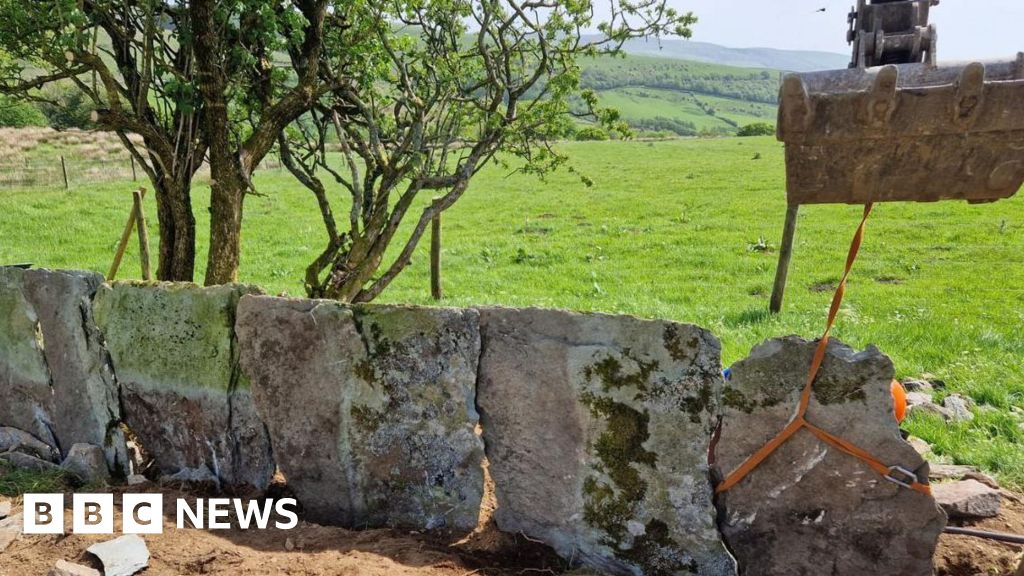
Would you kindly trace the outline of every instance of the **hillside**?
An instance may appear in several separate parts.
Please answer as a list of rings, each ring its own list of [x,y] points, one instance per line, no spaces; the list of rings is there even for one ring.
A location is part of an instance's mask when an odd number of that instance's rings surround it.
[[[755,122],[775,122],[779,73],[773,70],[734,67],[668,58],[632,55],[623,58],[603,57],[583,61],[582,86],[597,91],[601,105],[618,109],[625,121],[636,130],[662,132],[683,136],[703,134],[733,134],[740,126]]]
[[[711,63],[730,66],[760,68],[798,72],[803,72],[843,68],[849,64],[849,55],[829,52],[794,50],[786,50],[759,47],[749,48],[733,48],[711,43],[680,39],[637,39],[626,42],[624,52],[635,55],[644,55]]]

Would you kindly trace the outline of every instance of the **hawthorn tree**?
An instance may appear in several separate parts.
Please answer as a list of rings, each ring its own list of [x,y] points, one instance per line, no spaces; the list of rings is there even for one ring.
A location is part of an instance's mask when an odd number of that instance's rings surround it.
[[[240,256],[243,202],[258,164],[273,148],[282,130],[339,83],[337,79],[321,72],[324,26],[346,27],[345,13],[358,2],[323,0],[34,0],[28,7],[23,0],[0,0],[0,92],[26,99],[45,99],[44,86],[70,82],[94,103],[98,127],[115,132],[148,174],[156,194],[161,239],[158,278],[168,280],[192,280],[195,261],[195,222],[190,194],[192,179],[205,161],[211,173],[210,244],[206,267],[206,284],[220,284],[236,280]],[[128,135],[140,134],[143,143],[137,146]]]
[[[466,192],[472,178],[491,161],[515,163],[517,169],[542,175],[567,161],[552,142],[564,134],[575,108],[569,101],[582,97],[586,116],[613,130],[625,130],[615,111],[599,108],[593,93],[580,90],[580,58],[616,54],[629,38],[668,35],[689,36],[695,16],[670,9],[664,0],[610,0],[599,19],[590,0],[367,0],[359,4],[352,26],[327,38],[324,68],[341,73],[343,83],[326,93],[279,138],[282,162],[316,198],[327,236],[325,247],[305,271],[305,284],[308,295],[357,302],[373,300],[408,264],[431,218],[452,206]],[[416,199],[426,192],[439,198],[417,209]],[[407,217],[414,218],[410,231],[399,239],[400,226]],[[335,216],[335,206],[348,207],[342,219]],[[397,241],[396,254],[386,263],[386,253]]]

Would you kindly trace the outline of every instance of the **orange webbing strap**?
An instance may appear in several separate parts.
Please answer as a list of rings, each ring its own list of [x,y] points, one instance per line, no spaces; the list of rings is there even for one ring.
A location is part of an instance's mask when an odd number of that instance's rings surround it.
[[[836,290],[830,307],[825,330],[817,345],[800,399],[796,413],[791,421],[779,433],[743,462],[716,487],[715,493],[725,492],[738,483],[801,428],[806,428],[817,437],[847,454],[860,459],[888,480],[923,493],[930,493],[930,488],[925,484],[920,483],[914,473],[897,466],[887,466],[860,448],[809,423],[805,418],[813,389],[813,385],[824,359],[831,332],[844,296],[848,278],[855,262],[863,240],[866,223],[871,213],[873,205],[869,203],[865,205],[862,219],[851,243],[843,275]]]

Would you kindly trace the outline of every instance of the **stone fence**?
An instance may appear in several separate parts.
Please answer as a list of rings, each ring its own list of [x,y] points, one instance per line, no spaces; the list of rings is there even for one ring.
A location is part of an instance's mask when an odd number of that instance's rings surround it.
[[[614,575],[931,574],[931,556],[946,519],[930,497],[902,488],[802,431],[731,491],[715,498],[713,484],[787,424],[794,411],[815,343],[791,337],[767,341],[734,366],[729,382],[722,379],[719,341],[705,329],[672,322],[537,309],[455,309],[368,305],[348,307],[335,302],[263,296],[258,288],[239,285],[202,288],[189,284],[103,283],[100,275],[84,272],[0,268],[0,428],[0,458],[8,458],[18,446],[4,446],[4,431],[22,431],[51,449],[32,457],[59,463],[76,445],[98,445],[115,476],[127,473],[126,434],[154,459],[153,478],[211,481],[228,492],[262,492],[279,470],[312,521],[355,527],[388,526],[469,531],[478,524],[487,461],[497,500],[498,528],[544,541],[567,559]],[[927,476],[927,464],[900,436],[889,393],[893,364],[873,347],[861,353],[833,342],[816,385],[808,417],[885,460]]]

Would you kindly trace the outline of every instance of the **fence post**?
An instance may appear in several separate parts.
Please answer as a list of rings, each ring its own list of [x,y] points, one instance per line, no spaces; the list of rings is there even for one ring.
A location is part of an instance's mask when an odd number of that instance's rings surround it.
[[[437,211],[432,219],[431,226],[430,274],[431,272],[431,295],[434,300],[441,300],[443,296],[441,273],[441,212]],[[434,198],[433,203],[434,208],[438,206],[440,198]]]
[[[777,270],[770,303],[770,312],[775,315],[781,311],[785,290],[796,230],[799,204],[788,204]]]
[[[69,182],[66,164],[65,159],[63,155],[61,155],[60,158],[65,189],[69,189]]]
[[[117,273],[136,221],[136,213],[134,207],[134,194],[133,196],[133,207],[130,211],[129,217],[119,242],[111,268],[106,278],[107,281],[113,281]],[[146,192],[146,188],[141,188],[137,191],[143,199]]]
[[[152,277],[150,269],[150,260],[148,235],[142,203],[142,196],[141,191],[137,190],[133,192],[133,201],[135,217],[137,224],[138,235],[140,246],[140,255],[142,276],[145,281],[151,281]]]
[[[134,157],[134,156],[130,155],[131,168],[132,178],[133,182],[137,181],[136,168]]]

